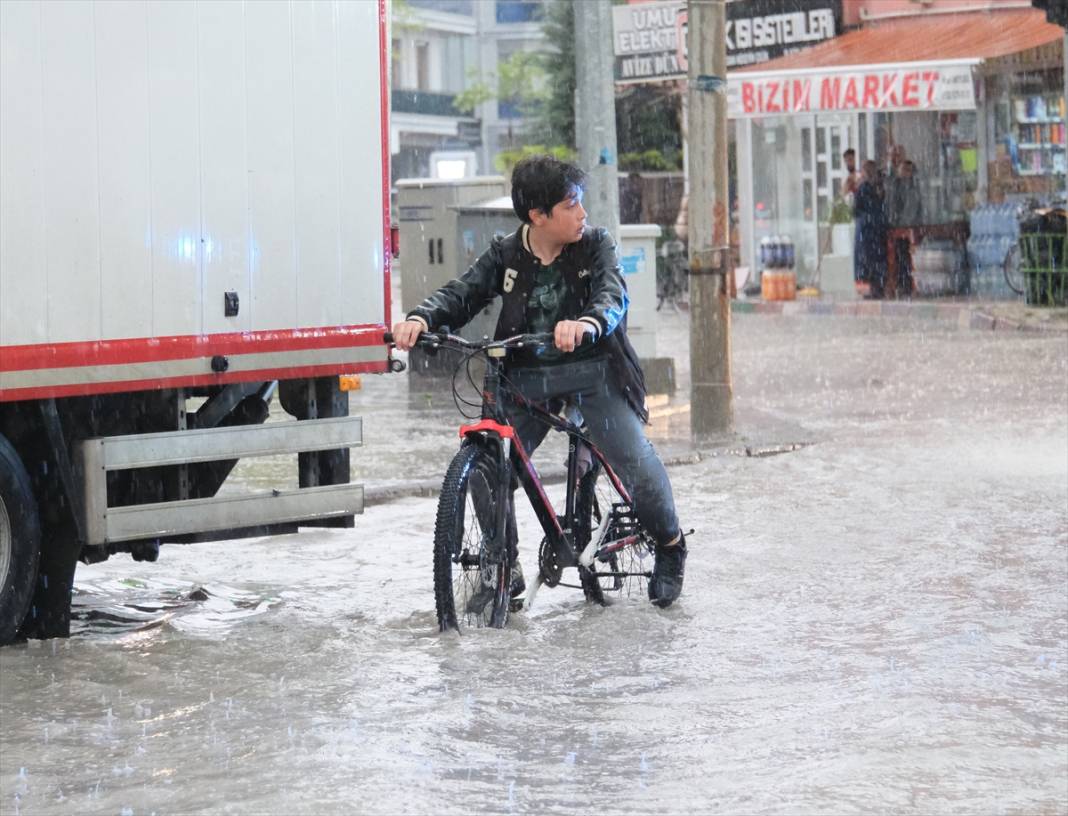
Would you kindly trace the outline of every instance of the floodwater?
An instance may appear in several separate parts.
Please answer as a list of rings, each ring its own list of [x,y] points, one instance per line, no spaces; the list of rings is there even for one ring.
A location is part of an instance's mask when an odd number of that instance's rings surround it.
[[[77,635],[68,641],[33,642],[0,650],[0,812],[5,814],[576,813],[1067,813],[1068,793],[1068,347],[1064,337],[937,331],[893,321],[747,317],[735,321],[735,384],[739,426],[811,445],[791,454],[759,458],[724,454],[670,470],[683,521],[695,528],[683,600],[664,612],[635,597],[605,609],[587,606],[576,589],[542,590],[532,611],[514,616],[506,631],[435,632],[430,564],[434,501],[418,497],[369,507],[352,530],[307,530],[290,537],[164,548],[158,564],[139,564],[122,557],[78,571]],[[394,463],[383,440],[416,411],[399,379],[368,382],[353,400],[368,411],[366,456],[393,479],[442,473],[456,434],[443,417],[440,444],[427,440],[439,421],[422,424]],[[532,575],[538,536],[530,516],[521,520],[521,556]],[[668,442],[677,428],[669,422],[653,427]]]

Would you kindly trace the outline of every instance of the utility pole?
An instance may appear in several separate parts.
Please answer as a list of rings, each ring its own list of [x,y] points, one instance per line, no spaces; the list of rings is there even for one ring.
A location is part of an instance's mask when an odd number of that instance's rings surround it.
[[[728,281],[731,265],[728,235],[728,194],[726,74],[726,0],[688,0],[687,33],[688,59],[689,206],[688,223],[690,274],[690,295],[691,433],[695,441],[707,440],[730,430],[733,424],[730,336],[730,301]]]
[[[576,82],[576,109],[575,126],[580,165],[588,172],[589,177],[584,204],[591,224],[604,227],[619,242],[619,206],[615,104],[613,30],[610,0],[573,0],[575,36]]]

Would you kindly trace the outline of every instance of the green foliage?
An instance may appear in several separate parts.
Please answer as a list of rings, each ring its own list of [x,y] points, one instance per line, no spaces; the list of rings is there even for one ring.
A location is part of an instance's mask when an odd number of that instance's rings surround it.
[[[657,149],[650,149],[644,151],[623,153],[619,154],[619,166],[622,171],[682,171],[682,151],[674,149],[664,151]]]
[[[523,116],[535,115],[547,96],[546,81],[541,55],[531,52],[519,51],[500,64],[498,74],[489,74],[485,80],[473,81],[466,90],[455,96],[454,105],[459,111],[471,114],[479,104],[495,99],[513,104],[518,108]],[[475,79],[479,76],[477,70],[469,72],[469,78]]]
[[[673,83],[651,83],[653,84],[625,86],[617,95],[616,102],[617,136],[618,150],[621,155],[660,152],[671,166],[662,169],[681,169],[681,158],[682,144],[680,123],[681,97],[677,86]]]
[[[522,159],[530,156],[548,154],[562,161],[573,162],[577,161],[577,153],[574,148],[561,145],[549,146],[539,144],[537,145],[528,145],[512,150],[502,151],[495,157],[494,162],[496,169],[504,175],[509,176],[516,163]]]
[[[418,21],[407,0],[392,0],[390,7],[390,12],[391,16],[390,23],[392,27],[414,31],[421,30],[425,27]]]
[[[829,217],[828,223],[835,224],[851,223],[854,219],[852,209],[848,203],[842,198],[837,198],[832,207]]]
[[[455,96],[453,103],[455,108],[460,112],[468,115],[472,114],[479,105],[496,98],[496,89],[489,84],[478,79],[479,75],[477,68],[470,68],[467,73],[470,82],[467,88]],[[492,74],[490,78],[497,79]]]
[[[577,83],[575,61],[574,13],[572,0],[550,0],[546,5],[542,26],[549,49],[539,55],[546,84],[546,92],[540,108],[534,112],[528,127],[528,136],[534,141],[567,146],[572,148],[576,147],[574,102]]]

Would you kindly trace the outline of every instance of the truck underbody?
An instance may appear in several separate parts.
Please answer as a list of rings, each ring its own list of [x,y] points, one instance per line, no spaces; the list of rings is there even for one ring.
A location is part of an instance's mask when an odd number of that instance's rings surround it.
[[[359,444],[360,427],[358,418],[340,422],[335,418],[348,417],[348,394],[340,390],[337,376],[0,403],[0,644],[23,638],[68,637],[71,623],[71,598],[77,562],[94,563],[118,553],[129,553],[135,560],[156,561],[162,543],[182,543],[296,532],[297,526],[353,526],[353,514],[362,508],[362,491],[356,486],[331,491],[327,486],[349,485],[349,444]],[[215,498],[239,458],[219,458],[219,452],[250,455],[297,453],[299,489],[224,501]],[[316,426],[301,426],[299,435],[288,431],[297,423],[271,420],[268,427],[269,405],[276,391],[283,410],[298,422],[317,422]],[[212,429],[209,440],[200,432],[201,446],[211,448],[198,455],[190,454],[189,444],[199,432]],[[120,453],[107,462],[98,453],[112,446]]]

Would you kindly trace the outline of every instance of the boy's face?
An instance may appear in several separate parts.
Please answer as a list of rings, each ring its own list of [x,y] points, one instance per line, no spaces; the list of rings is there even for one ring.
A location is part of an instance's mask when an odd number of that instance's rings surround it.
[[[539,210],[531,210],[532,225],[547,238],[563,244],[576,242],[581,238],[586,224],[587,213],[582,205],[583,190],[576,188],[568,197],[555,205],[549,215]]]

